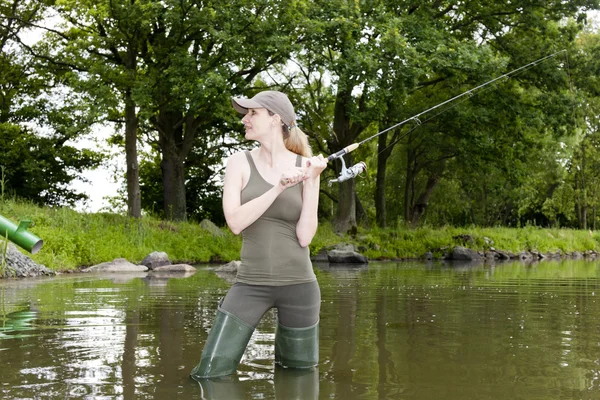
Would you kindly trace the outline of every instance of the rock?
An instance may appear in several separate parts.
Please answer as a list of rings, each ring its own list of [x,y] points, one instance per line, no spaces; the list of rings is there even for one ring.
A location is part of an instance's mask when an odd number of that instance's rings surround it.
[[[146,256],[140,264],[146,266],[149,270],[153,270],[158,267],[166,266],[171,265],[171,263],[166,252],[157,252],[155,251]]]
[[[507,252],[500,250],[494,250],[495,255],[496,253],[496,258],[499,260],[504,261],[509,260],[511,259],[511,255]]]
[[[215,269],[215,272],[226,272],[233,273],[237,272],[238,269],[242,262],[238,260],[234,260]]]
[[[355,264],[367,264],[368,260],[366,256],[360,254],[354,251],[332,250],[327,253],[329,262],[332,263]]]
[[[55,275],[56,273],[45,266],[37,263],[27,256],[19,251],[16,246],[9,242],[6,252],[6,267],[0,273],[0,278],[15,277],[21,278],[25,277],[46,276]],[[4,261],[4,247],[6,242],[0,239],[0,266]]]
[[[225,234],[221,229],[208,219],[205,219],[201,221],[200,226],[201,228],[210,232],[213,236],[217,236],[222,237],[220,236],[225,236]]]
[[[238,260],[234,260],[215,269],[215,272],[218,277],[224,280],[229,283],[235,283],[236,280],[237,271],[242,262]]]
[[[327,254],[327,250],[323,248],[324,249],[319,250],[317,254],[313,256],[311,256],[311,261],[314,262],[329,262],[328,256]]]
[[[346,263],[350,264],[363,263],[368,263],[368,258],[358,252],[356,247],[350,243],[339,243],[334,245],[325,247],[318,251],[317,255],[310,258],[314,262]],[[360,247],[365,250],[367,248]]]
[[[449,256],[453,260],[481,260],[481,255],[476,251],[460,246],[453,247],[454,248]]]
[[[597,257],[597,253],[596,252],[592,250],[589,250],[584,252],[584,257],[589,258],[595,258]]]
[[[573,251],[571,255],[572,258],[575,259],[582,259],[583,257],[582,253],[581,253],[577,251]]]
[[[422,256],[421,258],[427,260],[432,260],[433,258],[433,253],[431,252],[425,252]]]
[[[103,263],[85,269],[81,272],[143,272],[148,271],[148,267],[141,265],[137,265],[130,262],[123,258],[119,258],[112,261]]]
[[[518,256],[519,260],[524,261],[533,261],[534,257],[533,254],[527,251],[521,251]]]

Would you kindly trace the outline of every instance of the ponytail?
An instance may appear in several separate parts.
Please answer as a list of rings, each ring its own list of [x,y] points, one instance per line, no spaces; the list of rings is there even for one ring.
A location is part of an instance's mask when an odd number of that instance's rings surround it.
[[[284,144],[287,149],[297,154],[301,155],[305,157],[312,157],[312,151],[310,146],[308,142],[308,138],[306,134],[294,123],[294,125],[288,128],[288,126],[284,124],[283,125]]]
[[[297,125],[295,121],[292,122],[291,126],[288,126],[285,122],[281,121],[281,125],[283,134],[284,144],[287,149],[292,152],[300,155],[304,157],[312,157],[312,150],[308,141],[308,137]],[[269,115],[273,116],[275,113],[267,109]]]

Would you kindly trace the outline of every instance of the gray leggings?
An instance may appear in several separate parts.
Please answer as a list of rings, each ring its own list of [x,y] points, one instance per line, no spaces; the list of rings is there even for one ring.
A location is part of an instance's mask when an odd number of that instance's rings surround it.
[[[320,289],[316,280],[308,283],[280,286],[252,285],[241,283],[236,283],[232,286],[223,300],[221,308],[231,313],[250,325],[256,327],[264,314],[271,308],[277,308],[279,323],[287,327],[296,328],[308,327],[316,324],[319,320],[320,304],[321,300]]]

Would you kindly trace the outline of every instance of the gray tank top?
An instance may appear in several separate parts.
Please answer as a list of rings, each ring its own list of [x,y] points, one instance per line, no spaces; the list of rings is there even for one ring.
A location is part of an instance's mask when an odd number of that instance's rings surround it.
[[[302,206],[302,184],[298,184],[283,191],[259,219],[242,231],[243,240],[241,254],[241,263],[237,273],[237,281],[248,284],[277,286],[295,284],[315,281],[316,277],[313,271],[308,247],[301,247],[296,234],[296,225],[300,217]],[[260,196],[273,187],[260,174],[249,151],[245,152],[250,168],[250,176],[248,182],[241,192],[241,203],[243,204]],[[295,166],[301,166],[302,158],[299,154]]]

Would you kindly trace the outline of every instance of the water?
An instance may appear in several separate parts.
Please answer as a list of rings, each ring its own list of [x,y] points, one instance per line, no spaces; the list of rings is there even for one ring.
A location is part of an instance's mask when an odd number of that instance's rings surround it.
[[[319,369],[311,372],[285,370],[273,367],[275,315],[268,312],[252,338],[236,377],[212,382],[201,386],[187,377],[197,362],[220,299],[231,284],[205,265],[190,277],[148,279],[144,274],[135,276],[71,274],[53,278],[0,281],[0,398],[5,399],[280,399],[596,399],[600,398],[600,264],[587,261],[561,261],[527,266],[519,263],[490,266],[456,266],[416,263],[372,263],[366,268],[315,266],[322,292]]]

